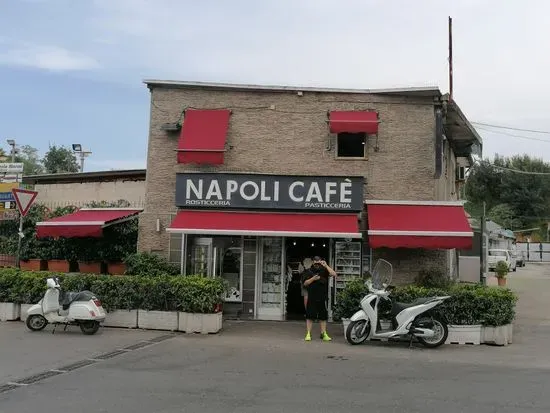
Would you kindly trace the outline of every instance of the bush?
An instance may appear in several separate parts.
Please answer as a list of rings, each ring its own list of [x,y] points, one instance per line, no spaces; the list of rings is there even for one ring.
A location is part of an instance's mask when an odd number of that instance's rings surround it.
[[[429,288],[418,286],[397,287],[390,295],[393,300],[398,302],[409,303],[420,297],[441,296],[451,296],[433,311],[445,318],[449,324],[458,325],[475,325],[479,324],[491,326],[498,326],[511,323],[515,317],[515,306],[518,298],[511,290],[507,289],[477,285],[454,284],[446,288]],[[338,294],[342,299],[341,303],[337,302],[335,313],[341,318],[347,317],[360,307],[360,301],[366,293],[366,287],[361,291],[359,283],[352,282]],[[389,301],[381,300],[379,310],[382,319],[391,309]]]
[[[35,304],[41,299],[46,289],[46,278],[51,277],[59,277],[63,291],[77,291],[88,290],[93,292],[101,301],[107,311],[139,309],[161,311],[181,311],[199,313],[214,313],[218,305],[222,303],[226,288],[225,281],[219,278],[208,278],[197,276],[173,276],[169,275],[143,276],[116,276],[79,274],[75,275],[61,274],[49,272],[28,272],[5,268],[0,270],[0,302],[12,302],[24,304]]]
[[[176,275],[180,274],[180,269],[176,266],[169,263],[166,259],[155,254],[142,252],[128,255],[124,260],[126,267],[126,274],[148,276],[167,275]]]
[[[447,288],[453,285],[455,283],[439,268],[429,268],[420,270],[418,275],[415,280],[415,285],[428,288]]]
[[[356,279],[347,283],[345,288],[339,291],[336,295],[336,301],[333,314],[335,321],[338,321],[344,318],[350,318],[354,313],[360,309],[360,300],[368,293],[368,289],[363,279]]]

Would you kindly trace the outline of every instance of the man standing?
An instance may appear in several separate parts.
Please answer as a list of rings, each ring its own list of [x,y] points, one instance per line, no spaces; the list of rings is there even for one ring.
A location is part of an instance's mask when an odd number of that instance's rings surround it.
[[[314,256],[312,265],[305,275],[304,280],[304,286],[308,291],[308,297],[306,311],[306,325],[307,331],[305,341],[311,341],[311,331],[314,320],[319,320],[321,331],[321,339],[324,341],[331,341],[330,337],[327,333],[326,328],[328,316],[327,302],[328,296],[328,282],[330,276],[336,277],[336,273],[320,256]]]

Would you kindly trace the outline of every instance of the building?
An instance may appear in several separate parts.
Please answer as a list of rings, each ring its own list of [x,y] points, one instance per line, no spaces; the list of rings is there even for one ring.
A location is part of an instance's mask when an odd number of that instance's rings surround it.
[[[434,266],[455,277],[458,258],[457,249],[471,248],[472,232],[458,196],[464,172],[472,163],[472,155],[481,151],[481,139],[455,102],[435,88],[355,90],[221,84],[147,80],[151,98],[151,114],[148,148],[145,208],[140,217],[138,250],[159,253],[181,267],[182,273],[224,277],[231,287],[224,311],[246,317],[265,319],[303,318],[299,280],[303,257],[321,255],[339,272],[338,282],[330,287],[332,303],[336,292],[348,279],[366,274],[376,259],[385,257],[393,266],[393,283],[410,283],[421,269]]]
[[[93,202],[116,202],[123,200],[135,207],[143,206],[145,198],[145,188],[146,170],[142,169],[135,170],[119,170],[76,173],[66,173],[23,176],[23,186],[38,191],[36,202],[43,204],[51,208],[70,205],[81,207]]]

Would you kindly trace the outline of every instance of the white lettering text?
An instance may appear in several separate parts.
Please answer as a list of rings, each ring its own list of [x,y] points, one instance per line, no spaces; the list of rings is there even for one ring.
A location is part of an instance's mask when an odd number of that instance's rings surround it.
[[[298,181],[294,181],[289,187],[289,196],[293,202],[301,202],[305,199],[304,198],[303,196],[298,197],[294,194],[294,190],[296,186],[299,186],[304,187],[304,182]]]
[[[260,190],[258,186],[255,182],[251,181],[245,181],[241,186],[240,190],[240,194],[242,198],[248,201],[250,201],[254,199],[258,196]],[[247,195],[245,191],[245,190],[248,186],[252,187],[254,191],[252,195]]]

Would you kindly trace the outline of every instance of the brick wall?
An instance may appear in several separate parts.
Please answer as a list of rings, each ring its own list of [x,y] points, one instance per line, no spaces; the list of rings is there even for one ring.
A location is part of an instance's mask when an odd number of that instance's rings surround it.
[[[207,171],[258,172],[275,174],[334,175],[362,175],[366,177],[365,197],[371,199],[391,199],[435,200],[442,196],[435,191],[438,183],[434,178],[434,110],[432,98],[411,98],[379,95],[306,92],[300,97],[295,92],[247,91],[222,91],[203,89],[154,88],[151,94],[152,99],[148,154],[145,210],[140,219],[139,250],[168,249],[168,236],[164,230],[170,223],[170,213],[175,211],[175,173],[187,171]],[[176,153],[178,134],[170,134],[160,129],[163,123],[178,121],[184,107],[203,108],[230,108],[232,112],[227,142],[230,148],[225,155],[225,164],[215,167],[202,167],[176,164]],[[379,139],[369,138],[367,160],[347,160],[335,159],[334,136],[328,135],[327,110],[361,110],[375,109],[380,113]],[[161,231],[155,231],[157,217],[161,222]]]

